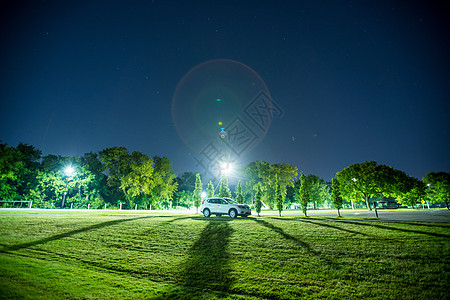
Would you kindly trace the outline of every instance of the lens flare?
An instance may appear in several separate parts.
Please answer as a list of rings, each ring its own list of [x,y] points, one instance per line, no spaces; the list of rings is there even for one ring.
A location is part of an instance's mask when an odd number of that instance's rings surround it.
[[[194,67],[185,74],[177,86],[172,101],[172,118],[176,131],[185,144],[194,151],[200,153],[207,144],[218,136],[217,126],[225,127],[224,124],[229,124],[238,117],[244,115],[244,110],[261,91],[270,96],[270,92],[261,77],[251,68],[240,62],[227,59],[218,59],[205,62]],[[265,135],[260,135],[258,141],[262,140]],[[218,134],[221,139],[222,134]]]
[[[221,133],[220,131],[219,136],[223,139],[227,137],[227,132],[223,130],[225,129],[223,128],[221,128]]]

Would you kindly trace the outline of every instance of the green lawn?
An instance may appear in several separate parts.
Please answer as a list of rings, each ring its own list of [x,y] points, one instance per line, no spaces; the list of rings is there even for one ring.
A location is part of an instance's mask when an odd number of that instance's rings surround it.
[[[385,223],[369,221],[296,219],[292,218],[249,218],[232,220],[228,217],[212,217],[207,219],[200,216],[119,212],[63,214],[33,213],[27,214],[0,214],[0,298],[21,299],[213,299],[221,298],[246,299],[443,299],[449,298],[450,224],[418,223]]]

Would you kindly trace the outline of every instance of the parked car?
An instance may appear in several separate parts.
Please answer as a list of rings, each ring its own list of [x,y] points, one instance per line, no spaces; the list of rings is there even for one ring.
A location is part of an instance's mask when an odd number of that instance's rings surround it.
[[[212,213],[218,216],[228,214],[231,218],[235,218],[238,216],[246,217],[251,215],[251,210],[249,206],[244,204],[240,204],[230,198],[222,197],[213,197],[205,200],[202,203],[200,210],[205,217],[210,217]]]

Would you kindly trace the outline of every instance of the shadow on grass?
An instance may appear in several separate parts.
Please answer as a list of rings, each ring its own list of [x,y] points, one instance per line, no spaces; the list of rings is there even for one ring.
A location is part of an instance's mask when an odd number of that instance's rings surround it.
[[[309,223],[310,223],[315,225],[330,228],[335,229],[349,233],[366,236],[370,236],[369,235],[361,232],[355,231],[348,229],[343,228],[341,227],[335,226],[321,222],[316,222],[305,220],[303,221]]]
[[[205,298],[222,298],[227,296],[232,282],[230,274],[229,257],[227,250],[229,240],[233,230],[228,223],[229,220],[219,219],[207,219],[208,223],[201,233],[199,238],[188,251],[188,259],[180,266],[181,270],[176,281],[177,287],[165,294],[161,295],[158,299],[182,299]]]
[[[427,223],[411,222],[410,222],[399,221],[395,223],[402,224],[411,225],[415,226],[419,226],[439,228],[450,229],[450,224],[437,224],[435,223],[431,224]]]
[[[255,220],[256,222],[273,231],[280,235],[284,238],[288,240],[290,240],[294,242],[303,248],[308,252],[313,253],[311,254],[317,255],[318,253],[311,249],[310,245],[307,243],[299,239],[284,232],[285,231],[281,228],[277,227],[270,223],[266,221],[262,220]]]
[[[387,226],[378,224],[370,223],[366,223],[351,221],[339,221],[339,222],[357,225],[363,226],[374,227],[387,230],[398,231],[409,233],[414,233],[427,235],[431,236],[436,237],[450,238],[450,235],[440,234],[439,233],[427,232],[416,230],[400,228],[392,227]],[[403,223],[398,223],[401,224]]]
[[[0,252],[5,252],[18,250],[35,246],[53,241],[72,236],[79,233],[85,232],[119,224],[125,222],[131,221],[148,218],[154,218],[151,216],[145,216],[143,217],[129,218],[109,221],[89,226],[67,232],[56,235],[46,238],[26,243],[8,246],[0,250]]]
[[[273,231],[280,235],[287,240],[290,240],[294,242],[300,246],[307,251],[307,253],[311,254],[315,256],[319,259],[324,262],[330,267],[333,269],[340,269],[339,265],[338,265],[332,261],[320,252],[320,251],[313,250],[309,244],[293,236],[288,234],[281,228],[277,227],[270,223],[263,220],[255,220],[256,222]]]

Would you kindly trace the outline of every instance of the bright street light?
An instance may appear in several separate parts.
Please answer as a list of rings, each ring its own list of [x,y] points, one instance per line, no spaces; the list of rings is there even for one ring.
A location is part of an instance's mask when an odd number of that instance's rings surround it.
[[[70,176],[74,174],[74,168],[71,166],[69,166],[65,168],[64,172],[66,175],[67,176],[66,183],[65,191],[63,197],[61,208],[64,208],[65,200],[67,192],[68,186],[68,184]]]
[[[67,176],[71,176],[74,172],[74,170],[72,166],[68,166],[64,171]]]
[[[222,164],[222,173],[228,176],[232,171],[233,169],[231,163],[227,162],[226,162]]]
[[[206,198],[207,194],[207,193],[203,191],[201,194],[202,199],[203,198]]]

